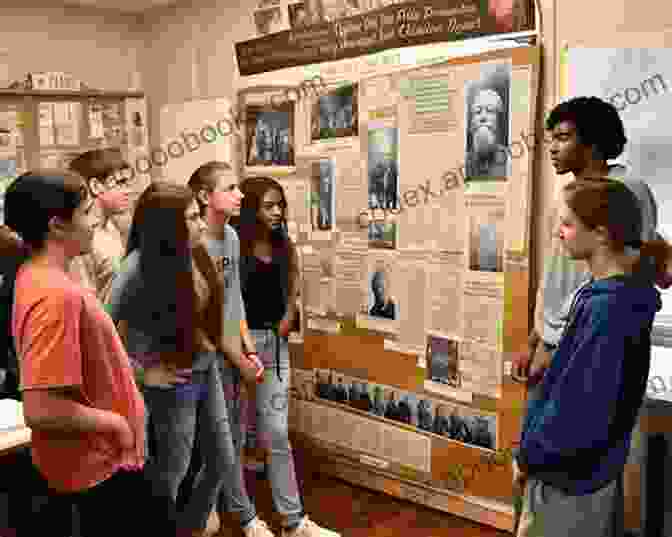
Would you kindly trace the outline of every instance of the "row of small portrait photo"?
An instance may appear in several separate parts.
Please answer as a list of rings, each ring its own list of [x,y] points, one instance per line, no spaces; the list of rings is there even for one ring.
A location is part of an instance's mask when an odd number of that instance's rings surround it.
[[[389,386],[373,383],[363,379],[347,376],[328,369],[302,370],[294,369],[292,379],[294,396],[301,400],[312,400],[321,399],[346,405],[373,415],[416,427],[421,430],[432,433],[467,444],[493,450],[497,448],[497,418],[495,414],[488,413],[450,402],[428,397]]]

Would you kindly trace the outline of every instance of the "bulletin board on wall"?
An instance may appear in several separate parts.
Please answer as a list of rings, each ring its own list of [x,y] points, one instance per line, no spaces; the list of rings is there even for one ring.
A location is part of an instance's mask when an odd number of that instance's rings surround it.
[[[347,73],[325,79],[319,93],[268,106],[268,96],[283,88],[253,87],[239,92],[238,109],[243,112],[240,174],[275,176],[285,189],[289,204],[288,228],[299,249],[302,272],[301,303],[302,331],[290,338],[293,370],[289,428],[297,440],[308,443],[322,470],[349,481],[506,530],[513,530],[511,449],[519,437],[525,390],[510,378],[511,357],[526,349],[530,314],[530,226],[535,119],[539,81],[539,47],[519,46],[416,67]]]

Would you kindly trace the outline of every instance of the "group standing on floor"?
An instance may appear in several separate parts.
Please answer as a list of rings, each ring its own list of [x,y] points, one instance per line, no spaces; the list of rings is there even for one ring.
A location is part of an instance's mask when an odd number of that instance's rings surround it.
[[[279,182],[263,176],[240,181],[226,162],[205,162],[180,186],[174,182],[153,182],[138,198],[127,237],[114,226],[114,218],[131,207],[128,167],[117,150],[94,150],[79,156],[68,170],[36,169],[19,176],[7,189],[1,244],[3,279],[0,289],[0,314],[3,341],[10,352],[27,425],[32,429],[31,463],[54,501],[48,520],[39,521],[57,536],[69,537],[68,516],[74,506],[79,512],[82,535],[110,534],[203,535],[213,506],[220,516],[236,515],[246,537],[268,537],[274,534],[258,516],[243,479],[240,393],[244,386],[255,394],[258,441],[268,454],[268,472],[275,508],[283,517],[282,537],[314,537],[322,530],[305,514],[288,434],[287,405],[280,409],[271,403],[279,395],[287,399],[291,374],[287,337],[297,314],[295,307],[300,278],[297,251],[286,230],[287,199]],[[615,107],[595,97],[581,97],[559,104],[547,118],[551,159],[559,176],[574,176],[561,190],[551,248],[544,271],[528,359],[515,364],[516,375],[529,379],[528,406],[513,464],[520,500],[516,529],[518,537],[622,534],[622,478],[649,372],[652,322],[661,305],[657,287],[669,287],[670,246],[657,235],[657,205],[646,183],[607,163],[620,155],[627,140]],[[433,424],[427,411],[422,428],[447,428],[447,416]],[[33,535],[35,521],[23,520],[20,534]],[[318,383],[318,396],[334,395]],[[378,412],[376,398],[365,405]]]
[[[4,268],[2,315],[7,341],[15,347],[26,422],[33,432],[31,459],[52,500],[55,533],[69,536],[68,516],[74,505],[79,513],[81,534],[128,533],[135,527],[158,534],[203,535],[213,506],[221,517],[234,514],[247,537],[267,537],[274,535],[258,515],[245,487],[241,462],[240,385],[255,386],[260,442],[268,453],[269,477],[276,509],[283,517],[282,536],[318,536],[321,530],[304,512],[287,429],[287,409],[272,408],[270,401],[279,393],[286,398],[290,373],[287,336],[294,317],[298,278],[297,252],[287,234],[285,197],[281,186],[270,177],[239,182],[227,163],[211,161],[196,169],[185,186],[160,181],[152,183],[138,198],[127,238],[111,225],[111,216],[129,208],[128,167],[117,150],[95,150],[74,160],[70,170],[35,170],[22,175],[6,190],[3,254],[16,261]],[[190,488],[178,498],[179,489],[190,471]],[[30,535],[29,522],[16,521],[23,534]],[[111,516],[110,505],[118,505],[124,514]]]

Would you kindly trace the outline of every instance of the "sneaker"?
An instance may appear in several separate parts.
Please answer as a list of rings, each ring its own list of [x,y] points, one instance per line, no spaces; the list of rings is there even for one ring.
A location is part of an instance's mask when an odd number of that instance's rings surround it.
[[[300,523],[295,529],[289,531],[284,529],[282,531],[282,537],[321,537],[324,535],[339,535],[320,527],[306,516],[305,516]]]
[[[271,532],[266,523],[258,518],[255,518],[254,521],[243,530],[245,537],[274,537],[274,534]]]

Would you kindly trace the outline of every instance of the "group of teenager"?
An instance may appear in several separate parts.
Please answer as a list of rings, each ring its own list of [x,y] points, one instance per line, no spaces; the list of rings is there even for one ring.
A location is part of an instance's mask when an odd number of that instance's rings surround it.
[[[244,385],[255,394],[260,441],[269,454],[269,479],[276,508],[284,517],[283,536],[315,536],[321,529],[304,514],[287,431],[287,405],[273,404],[278,395],[287,397],[290,371],[287,337],[294,316],[299,277],[297,252],[285,229],[287,202],[280,184],[266,177],[239,181],[226,163],[209,162],[195,171],[185,186],[155,181],[138,197],[127,238],[111,225],[114,214],[128,210],[128,176],[121,155],[105,150],[86,153],[72,163],[70,171],[38,170],[21,175],[6,191],[2,253],[14,263],[3,262],[1,316],[5,338],[16,351],[26,422],[32,429],[32,462],[54,492],[79,508],[82,536],[127,532],[149,525],[153,533],[202,534],[214,505],[220,516],[235,512],[247,537],[272,535],[246,492],[240,456],[241,426],[240,388]],[[653,317],[661,306],[659,290],[672,284],[668,270],[671,248],[657,233],[657,205],[646,182],[628,176],[626,168],[607,164],[622,153],[627,138],[615,107],[595,97],[580,97],[558,104],[546,119],[551,160],[559,176],[571,178],[560,190],[550,251],[546,255],[529,352],[514,363],[514,377],[528,381],[528,404],[512,466],[519,499],[515,530],[518,537],[586,535],[609,537],[623,534],[623,473],[649,373]],[[176,501],[197,446],[200,463],[181,502]]]
[[[32,429],[31,464],[48,491],[52,509],[37,523],[23,507],[13,525],[19,534],[34,535],[38,526],[60,537],[70,537],[73,507],[78,514],[81,537],[108,534],[204,535],[213,506],[221,518],[236,515],[245,537],[269,537],[274,534],[260,517],[246,489],[242,461],[241,388],[254,396],[259,445],[267,452],[267,467],[275,508],[282,517],[282,537],[317,537],[322,529],[304,513],[288,433],[287,405],[277,405],[277,398],[287,400],[291,375],[287,337],[294,317],[299,278],[298,256],[286,227],[287,202],[281,185],[269,177],[250,178],[240,183],[227,162],[206,162],[183,185],[175,181],[154,181],[132,201],[132,171],[118,150],[92,150],[75,159],[68,170],[37,169],[18,176],[5,193],[5,226],[0,234],[3,263],[0,312],[4,342],[13,357],[26,424]],[[132,221],[127,231],[114,223],[118,216],[132,209]]]

